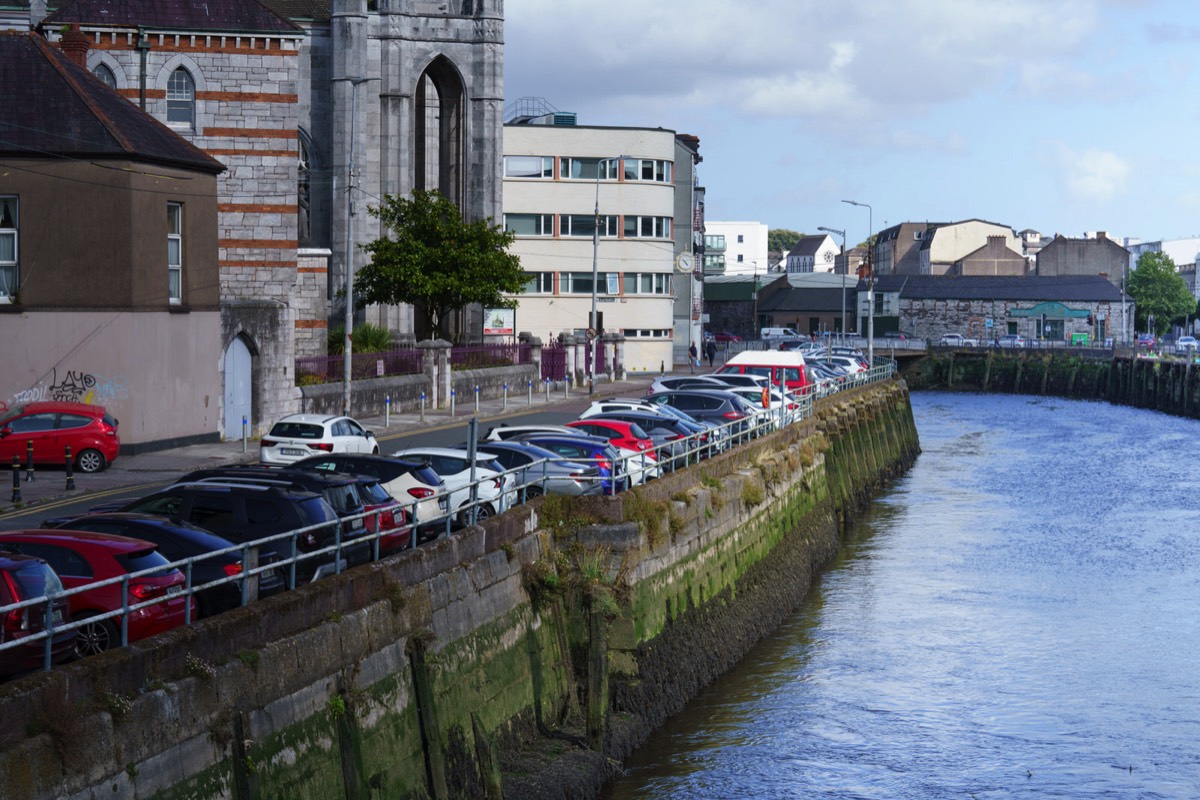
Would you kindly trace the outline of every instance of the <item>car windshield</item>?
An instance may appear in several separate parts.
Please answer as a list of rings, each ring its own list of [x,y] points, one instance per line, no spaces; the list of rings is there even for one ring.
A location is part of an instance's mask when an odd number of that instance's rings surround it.
[[[630,423],[630,427],[629,431],[631,436],[635,438],[642,439],[650,438],[643,428],[642,428],[636,423]]]
[[[63,591],[63,587],[56,573],[43,562],[33,560],[19,564],[11,573],[13,578],[23,591],[24,595],[23,599],[45,596],[52,593]]]
[[[284,422],[280,421],[273,426],[269,435],[277,437],[297,439],[321,439],[325,435],[323,426],[309,423],[291,422]]]

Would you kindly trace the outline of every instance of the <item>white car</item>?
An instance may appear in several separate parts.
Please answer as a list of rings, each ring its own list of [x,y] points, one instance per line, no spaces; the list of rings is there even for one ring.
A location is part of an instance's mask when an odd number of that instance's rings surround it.
[[[768,407],[764,408],[762,404],[762,391],[748,388],[733,387],[731,391],[743,398],[754,407],[756,414],[761,415],[756,417],[766,430],[774,430],[795,420],[799,418],[800,410],[800,404],[793,395],[781,393],[776,386],[769,389]]]
[[[472,495],[471,466],[468,451],[456,448],[428,447],[415,447],[398,451],[392,456],[406,460],[426,464],[444,480],[448,496],[448,511],[460,525],[469,524],[472,516],[471,503]],[[476,453],[474,475],[478,488],[476,494],[478,506],[475,514],[477,520],[505,512],[517,499],[515,475],[506,472],[491,453],[479,449]]]
[[[514,439],[524,434],[531,433],[578,434],[580,432],[566,426],[545,424],[508,425],[502,423],[490,429],[482,439],[484,441],[502,441]]]
[[[283,417],[273,425],[269,433],[260,440],[260,460],[262,464],[277,465],[290,464],[313,455],[337,452],[378,454],[380,449],[374,434],[349,417],[313,414],[294,414]]]
[[[1180,336],[1175,343],[1175,349],[1177,353],[1187,353],[1198,349],[1198,341],[1196,337],[1192,336]]]

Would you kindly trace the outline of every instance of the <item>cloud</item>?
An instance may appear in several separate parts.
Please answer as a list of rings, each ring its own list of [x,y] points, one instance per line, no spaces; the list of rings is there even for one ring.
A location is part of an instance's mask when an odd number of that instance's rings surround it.
[[[1068,195],[1073,199],[1102,203],[1110,201],[1123,190],[1131,171],[1129,164],[1115,153],[1093,148],[1078,150],[1073,149],[1063,142],[1051,142],[1048,147],[1049,162]]]

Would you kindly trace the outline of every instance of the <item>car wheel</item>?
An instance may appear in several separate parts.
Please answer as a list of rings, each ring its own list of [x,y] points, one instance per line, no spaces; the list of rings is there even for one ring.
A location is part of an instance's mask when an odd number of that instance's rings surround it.
[[[100,471],[106,466],[106,460],[103,454],[94,449],[86,449],[79,453],[76,463],[79,470],[85,473],[92,473]]]
[[[374,446],[371,452],[372,455],[379,455],[380,453],[380,449],[378,445]]]
[[[527,499],[543,496],[544,492],[540,486],[536,485],[530,485],[525,489]]]
[[[478,505],[475,518],[477,522],[495,515],[494,509],[488,503],[482,503]],[[471,524],[471,510],[469,507],[462,509],[459,514],[459,524],[464,527]]]
[[[82,625],[76,632],[75,653],[80,658],[104,652],[119,643],[119,633],[114,625],[108,620],[99,620]]]

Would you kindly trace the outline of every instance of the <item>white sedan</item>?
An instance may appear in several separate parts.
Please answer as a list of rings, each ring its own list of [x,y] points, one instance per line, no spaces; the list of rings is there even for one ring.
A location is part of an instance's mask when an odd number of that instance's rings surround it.
[[[415,447],[398,451],[392,456],[406,460],[426,464],[444,480],[448,496],[448,511],[461,526],[471,522],[472,470],[468,452],[463,449],[435,447]],[[515,474],[506,471],[495,459],[495,455],[481,449],[476,452],[474,473],[477,504],[475,519],[482,519],[505,511],[517,501]]]
[[[260,441],[260,463],[278,465],[290,464],[313,455],[337,452],[378,454],[380,449],[374,434],[349,417],[312,414],[295,414],[282,417]]]

